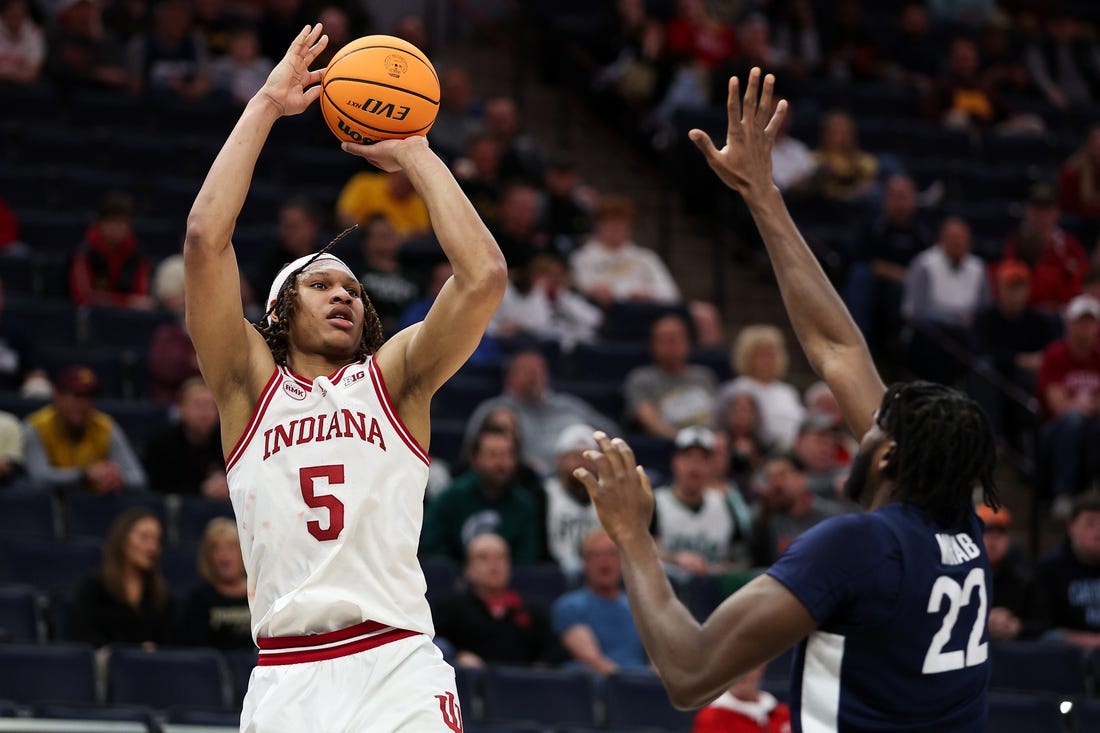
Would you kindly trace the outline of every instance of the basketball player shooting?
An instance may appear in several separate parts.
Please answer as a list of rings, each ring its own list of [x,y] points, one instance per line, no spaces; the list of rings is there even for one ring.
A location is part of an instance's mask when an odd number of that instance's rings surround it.
[[[992,477],[995,457],[993,436],[987,419],[974,401],[946,387],[921,382],[884,387],[858,329],[797,230],[772,179],[770,150],[788,107],[784,100],[773,106],[774,77],[752,69],[742,99],[736,77],[729,84],[727,138],[720,151],[700,129],[689,133],[720,180],[744,198],[764,239],[792,325],[814,371],[830,385],[854,434],[863,436],[845,491],[869,511],[828,519],[798,538],[773,566],[722,603],[701,625],[674,596],[648,529],[654,503],[651,488],[626,442],[597,433],[600,450],[591,452],[599,477],[580,468],[577,473],[590,492],[601,522],[620,549],[630,605],[647,651],[676,705],[696,708],[716,698],[735,678],[795,645],[790,697],[795,732],[929,731],[978,733],[986,728],[986,691],[988,680],[987,612],[991,583],[980,523],[972,507],[972,492],[980,486],[987,502],[996,502]]]
[[[264,324],[254,328],[243,318],[237,264],[231,238],[258,157],[271,128],[280,117],[301,113],[319,98],[321,72],[308,69],[328,41],[318,25],[305,27],[245,110],[213,164],[189,215],[185,248],[187,321],[203,374],[218,400],[230,491],[247,570],[253,634],[261,651],[243,705],[241,731],[369,731],[373,733],[434,731],[460,733],[462,725],[453,672],[431,641],[433,627],[417,550],[422,521],[423,490],[428,472],[429,404],[432,395],[472,354],[504,292],[507,272],[501,252],[446,167],[420,137],[343,147],[386,171],[404,170],[426,203],[454,273],[424,320],[383,342],[377,314],[354,275],[341,260],[324,252],[289,263],[272,282]]]

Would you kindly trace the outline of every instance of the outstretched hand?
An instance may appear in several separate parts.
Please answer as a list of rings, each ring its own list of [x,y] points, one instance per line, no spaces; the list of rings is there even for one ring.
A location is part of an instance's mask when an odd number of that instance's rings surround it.
[[[419,150],[428,150],[427,138],[423,134],[400,139],[387,139],[368,144],[345,142],[341,146],[344,151],[363,158],[379,169],[389,173],[405,168],[409,154],[415,154]]]
[[[322,92],[320,84],[325,69],[310,71],[309,67],[328,44],[328,35],[322,35],[322,24],[304,27],[291,44],[282,60],[275,66],[258,95],[270,101],[282,117],[300,114],[319,98]]]
[[[610,439],[604,432],[596,432],[594,436],[599,446],[599,450],[586,451],[585,456],[594,462],[597,471],[596,475],[583,468],[576,469],[573,474],[587,489],[601,523],[613,541],[620,546],[624,541],[643,535],[647,537],[654,510],[654,499],[651,484],[642,467],[636,464],[633,452],[629,445],[620,438]]]
[[[709,135],[702,130],[694,129],[689,132],[690,139],[701,150],[710,166],[726,185],[744,195],[753,191],[763,191],[773,185],[771,155],[776,135],[781,126],[788,107],[786,100],[780,100],[773,106],[774,76],[770,74],[764,77],[761,91],[761,70],[755,66],[750,72],[743,99],[740,95],[739,80],[735,77],[730,78],[727,104],[728,124],[726,143],[720,150],[716,148]]]

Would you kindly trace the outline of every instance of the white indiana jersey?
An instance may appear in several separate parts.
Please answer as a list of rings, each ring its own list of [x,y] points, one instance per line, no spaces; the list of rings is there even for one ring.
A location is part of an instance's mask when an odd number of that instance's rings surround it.
[[[398,417],[375,361],[370,357],[310,382],[278,366],[259,398],[251,421],[227,459],[227,479],[238,526],[247,579],[253,638],[303,635],[337,630],[369,620],[397,628],[434,635],[430,610],[425,598],[426,583],[417,556],[429,459]]]
[[[546,528],[548,549],[551,555],[562,570],[569,574],[578,573],[581,569],[580,543],[589,530],[599,526],[599,522],[594,505],[577,501],[564,487],[556,475],[543,481],[546,500]]]
[[[704,489],[702,504],[697,508],[688,507],[675,497],[670,487],[663,487],[654,491],[657,539],[662,551],[670,553],[689,551],[699,553],[711,564],[727,561],[731,558],[731,544],[735,526],[731,510],[724,493],[716,489]]]

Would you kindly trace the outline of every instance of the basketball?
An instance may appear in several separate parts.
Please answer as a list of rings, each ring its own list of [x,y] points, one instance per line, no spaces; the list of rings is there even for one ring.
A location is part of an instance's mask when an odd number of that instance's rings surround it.
[[[360,38],[346,45],[336,54],[326,70],[322,80],[321,109],[327,125],[341,141],[365,143],[386,139],[398,139],[427,133],[435,121],[439,106],[440,88],[436,72],[430,61],[417,47],[399,38],[386,35],[373,35]]]

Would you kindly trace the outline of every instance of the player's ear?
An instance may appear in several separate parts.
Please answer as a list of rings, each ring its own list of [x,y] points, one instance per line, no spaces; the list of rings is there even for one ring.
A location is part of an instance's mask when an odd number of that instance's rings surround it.
[[[878,461],[878,467],[880,474],[892,479],[897,477],[897,463],[898,451],[896,442],[891,440],[886,442],[886,447],[880,455]]]

